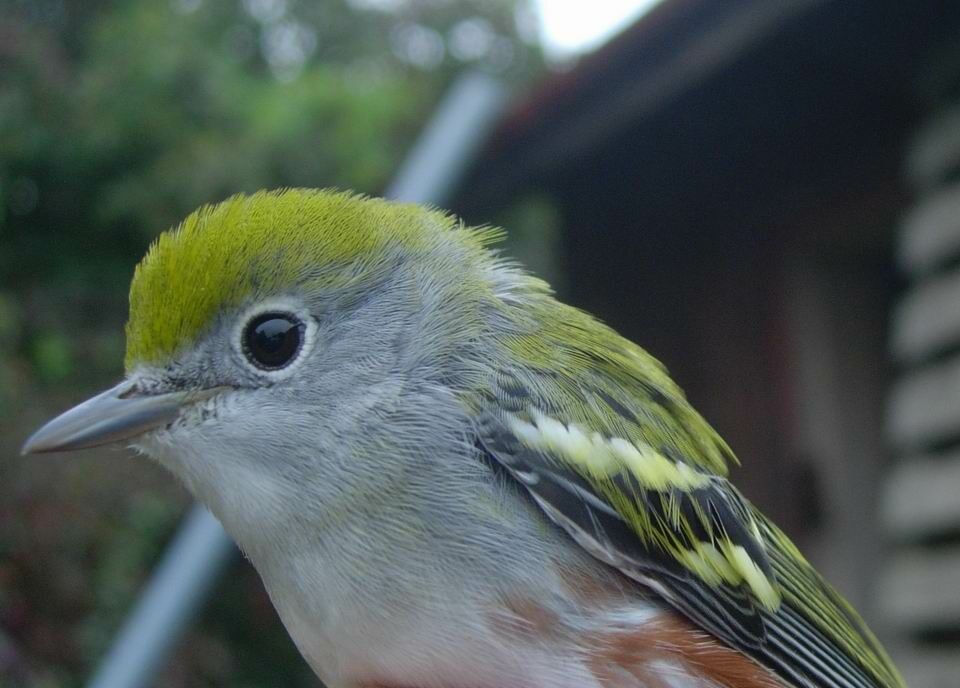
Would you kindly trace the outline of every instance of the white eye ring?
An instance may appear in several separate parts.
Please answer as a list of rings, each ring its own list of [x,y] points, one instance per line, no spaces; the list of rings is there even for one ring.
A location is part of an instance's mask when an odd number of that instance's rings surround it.
[[[232,340],[234,352],[245,367],[259,375],[275,380],[282,380],[293,374],[312,349],[316,341],[317,324],[301,303],[289,298],[277,298],[257,303],[241,313],[236,322]],[[251,325],[264,316],[274,314],[280,319],[284,319],[294,323],[298,330],[298,342],[293,343],[293,349],[288,360],[278,360],[275,366],[263,361],[258,361],[249,341]],[[280,346],[292,346],[284,342]]]

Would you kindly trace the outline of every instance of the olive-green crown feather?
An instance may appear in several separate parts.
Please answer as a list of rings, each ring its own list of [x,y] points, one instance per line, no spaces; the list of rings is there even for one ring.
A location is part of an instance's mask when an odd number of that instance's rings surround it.
[[[452,238],[478,250],[499,237],[499,231],[490,229],[465,230],[454,217],[435,210],[329,190],[294,189],[235,196],[216,205],[202,207],[156,240],[136,270],[131,286],[125,363],[128,370],[141,363],[160,363],[192,343],[217,315],[258,294],[276,294],[303,286],[322,288],[336,286],[331,280],[357,279],[359,266],[372,263],[391,246],[413,252],[427,249],[439,239]],[[342,265],[343,271],[330,270]]]

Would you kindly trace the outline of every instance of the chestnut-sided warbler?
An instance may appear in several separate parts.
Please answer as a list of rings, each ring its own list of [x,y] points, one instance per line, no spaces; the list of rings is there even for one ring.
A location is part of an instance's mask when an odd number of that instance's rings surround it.
[[[555,299],[548,286],[492,250],[500,230],[466,227],[443,212],[331,191],[289,190],[236,197],[198,211],[154,243],[132,280],[124,382],[48,423],[26,443],[25,452],[58,451],[124,440],[169,468],[218,517],[258,570],[292,638],[318,675],[332,688],[379,686],[385,688],[903,688],[902,679],[859,616],[818,574],[778,528],[749,503],[726,478],[732,450],[691,406],[658,360],[590,316]]]

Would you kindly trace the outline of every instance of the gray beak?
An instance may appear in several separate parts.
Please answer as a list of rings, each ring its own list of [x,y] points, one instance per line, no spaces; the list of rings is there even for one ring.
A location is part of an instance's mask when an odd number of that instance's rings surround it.
[[[209,398],[223,391],[222,387],[205,390],[177,392],[149,395],[141,393],[132,381],[124,381],[118,385],[89,399],[48,422],[33,434],[22,447],[22,454],[75,450],[103,445],[132,438],[154,429],[174,422],[183,406]]]

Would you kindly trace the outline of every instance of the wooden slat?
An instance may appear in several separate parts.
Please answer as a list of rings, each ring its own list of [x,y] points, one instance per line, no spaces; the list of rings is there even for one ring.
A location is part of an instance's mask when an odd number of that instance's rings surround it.
[[[882,512],[887,532],[899,539],[927,537],[948,532],[960,531],[960,451],[947,456],[934,458],[917,457],[903,461],[892,470],[887,481],[882,502]]]
[[[914,141],[909,152],[906,172],[909,180],[917,189],[927,189],[937,184],[953,169],[960,165],[960,106],[945,111],[926,125]]]
[[[960,270],[954,270],[941,276],[923,281],[914,289],[907,293],[896,309],[892,323],[893,333],[892,346],[895,357],[902,362],[914,361],[952,346],[960,345]],[[960,203],[958,203],[958,225],[960,225]]]
[[[960,255],[960,184],[952,184],[930,195],[916,206],[904,219],[898,249],[898,259],[902,269],[911,274],[921,274],[954,257]]]
[[[895,383],[889,397],[886,425],[890,440],[902,458],[889,474],[880,506],[886,532],[897,540],[901,548],[883,563],[875,592],[885,628],[902,643],[890,650],[911,688],[960,688],[960,645],[943,636],[917,634],[957,628],[960,623],[960,545],[947,538],[929,539],[960,531],[960,447],[934,455],[921,453],[935,443],[942,449],[960,438],[960,347],[960,236],[960,123],[960,103],[929,122],[911,144],[906,167],[908,180],[919,193],[918,202],[902,221],[896,257],[913,284],[893,310],[891,345],[893,358],[912,369]]]
[[[891,440],[896,447],[907,450],[929,444],[939,440],[952,438],[960,434],[960,356],[955,356],[943,362],[927,367],[903,377],[894,385],[889,403],[887,424]]]
[[[888,626],[901,631],[914,632],[947,626],[954,627],[960,616],[960,545],[946,550],[908,550],[894,556],[881,572],[878,588],[880,608]]]

